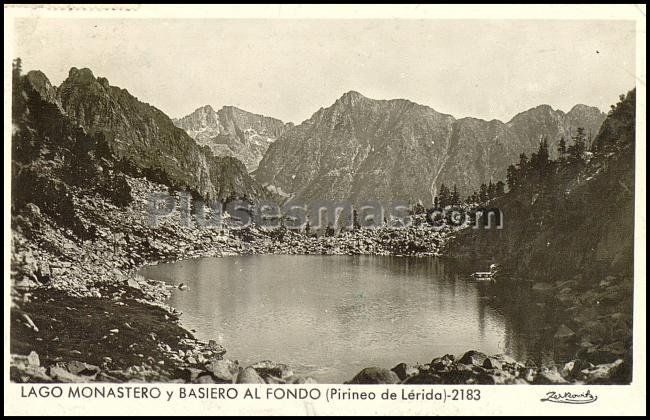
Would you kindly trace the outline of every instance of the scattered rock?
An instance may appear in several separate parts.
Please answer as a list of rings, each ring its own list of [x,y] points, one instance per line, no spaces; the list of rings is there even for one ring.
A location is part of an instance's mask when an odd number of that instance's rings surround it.
[[[592,368],[586,369],[581,372],[585,377],[585,384],[608,384],[625,383],[627,379],[624,370],[624,362],[621,358],[611,363],[601,364]]]
[[[36,367],[40,366],[40,360],[39,356],[35,351],[31,351],[27,357],[27,365]]]
[[[39,330],[29,315],[25,314],[22,314],[23,319],[25,319],[27,326],[32,329],[36,332],[39,332]]]
[[[214,360],[210,362],[205,365],[206,370],[212,374],[216,380],[226,383],[232,383],[236,378],[239,371],[239,367],[238,363],[230,360],[224,359],[226,360]]]
[[[269,384],[286,384],[286,381],[280,378],[278,378],[274,376],[269,375],[264,378],[266,383]]]
[[[535,377],[532,382],[535,384],[565,384],[569,382],[561,376],[563,375],[558,372],[556,368],[551,369],[547,368],[542,368]]]
[[[285,378],[293,375],[293,371],[287,365],[270,361],[262,361],[249,366],[256,370],[259,375],[263,377],[270,376],[274,376],[280,378]]]
[[[448,354],[447,355],[433,359],[430,364],[430,368],[437,371],[444,370],[451,366],[454,362],[456,358],[452,355]]]
[[[241,384],[264,384],[265,382],[255,369],[251,367],[247,367],[241,371],[238,375],[236,379],[236,383]]]
[[[352,384],[395,384],[400,382],[400,380],[396,373],[390,370],[384,368],[374,367],[370,367],[364,369],[357,374],[349,383]]]
[[[197,378],[201,375],[205,373],[205,371],[201,369],[190,367],[185,367],[179,369],[176,374],[176,377],[181,379],[186,382],[190,383],[195,382]]]
[[[482,366],[485,361],[487,357],[485,354],[474,350],[470,350],[461,357],[458,362],[462,364],[469,365]]]
[[[493,357],[487,357],[484,362],[482,366],[487,369],[492,369],[501,370],[503,366],[502,362],[499,360]]]
[[[563,367],[560,372],[563,377],[567,379],[581,379],[584,375],[581,374],[581,371],[592,367],[594,366],[590,363],[580,359],[574,359],[574,360],[567,362]]]
[[[419,369],[415,367],[408,365],[405,363],[401,363],[390,369],[395,372],[399,379],[402,381],[408,377],[413,376],[419,373]]]
[[[441,375],[431,372],[421,372],[416,375],[407,378],[401,383],[406,384],[437,384],[442,383],[442,379]]]
[[[213,376],[208,373],[204,373],[204,374],[198,376],[194,382],[193,380],[194,383],[203,384],[213,384],[218,383]]]
[[[95,376],[100,372],[100,368],[97,366],[78,361],[72,361],[66,364],[66,368],[69,372],[75,375],[84,376]]]

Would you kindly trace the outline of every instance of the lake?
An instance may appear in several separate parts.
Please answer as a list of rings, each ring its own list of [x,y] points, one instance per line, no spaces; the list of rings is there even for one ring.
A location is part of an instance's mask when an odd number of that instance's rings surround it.
[[[262,360],[271,360],[288,364],[295,373],[309,375],[322,383],[340,383],[350,379],[363,368],[373,366],[390,368],[399,363],[428,363],[435,357],[450,354],[458,356],[471,348],[488,354],[505,353],[523,361],[527,358],[538,360],[555,357],[548,336],[552,331],[538,309],[529,307],[526,317],[516,310],[495,303],[485,285],[470,281],[467,271],[436,258],[369,256],[252,255],[197,259],[146,267],[140,272],[143,276],[176,285],[185,282],[189,290],[174,290],[169,304],[183,312],[181,319],[184,326],[194,330],[197,338],[205,340],[214,339],[228,350],[226,357],[238,360],[243,366]]]

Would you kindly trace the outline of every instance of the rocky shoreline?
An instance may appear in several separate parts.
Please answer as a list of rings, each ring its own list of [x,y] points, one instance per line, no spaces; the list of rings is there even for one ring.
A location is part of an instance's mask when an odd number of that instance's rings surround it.
[[[236,360],[224,359],[225,349],[215,342],[198,341],[180,324],[178,312],[165,303],[170,292],[166,284],[137,275],[139,268],[145,265],[191,258],[251,254],[411,255],[416,256],[438,255],[440,247],[454,232],[414,227],[398,232],[388,229],[344,232],[336,236],[307,236],[289,231],[270,233],[255,229],[241,230],[192,229],[183,227],[171,217],[156,228],[148,227],[146,195],[152,191],[167,191],[165,187],[140,178],[127,178],[135,201],[125,208],[115,206],[100,196],[74,195],[77,218],[96,230],[96,239],[86,241],[54,223],[33,204],[12,218],[12,239],[11,380],[17,382],[171,382],[194,383],[315,383],[313,378],[295,375],[288,365],[267,361],[241,367]],[[426,365],[400,364],[391,369],[372,367],[359,372],[348,383],[490,383],[499,384],[536,383],[591,383],[624,381],[630,366],[617,352],[591,352],[598,356],[581,358],[560,366],[536,366],[499,355],[488,357],[477,352],[469,352],[458,359],[450,355],[436,358]]]

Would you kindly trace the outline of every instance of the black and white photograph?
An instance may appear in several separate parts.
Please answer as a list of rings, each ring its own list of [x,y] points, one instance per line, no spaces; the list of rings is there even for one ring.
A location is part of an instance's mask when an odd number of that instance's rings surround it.
[[[525,19],[491,13],[463,18],[469,6],[421,7],[360,6],[333,13],[336,6],[321,6],[322,12],[295,5],[261,7],[173,6],[5,7],[5,121],[5,379],[14,387],[12,411],[27,414],[39,403],[84,403],[88,414],[100,414],[96,401],[104,407],[146,399],[163,413],[189,403],[199,411],[203,400],[237,401],[240,415],[263,410],[246,404],[246,396],[281,404],[267,414],[282,414],[282,404],[311,404],[297,410],[317,415],[322,403],[340,415],[357,400],[416,400],[396,414],[436,414],[441,406],[456,414],[484,403],[483,414],[497,414],[510,388],[533,396],[519,415],[534,415],[533,406],[552,409],[645,412],[645,328],[645,51],[645,5],[617,5],[609,16],[602,5],[554,6],[557,17],[536,17],[519,5]],[[604,392],[630,392],[641,384],[641,399],[616,400]],[[368,414],[385,414],[381,406],[366,405]]]

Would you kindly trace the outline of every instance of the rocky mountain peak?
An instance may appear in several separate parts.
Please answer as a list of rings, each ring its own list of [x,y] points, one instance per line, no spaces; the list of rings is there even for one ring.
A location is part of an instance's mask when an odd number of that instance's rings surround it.
[[[280,135],[291,128],[293,124],[286,124],[275,118],[249,112],[234,106],[224,106],[215,112],[209,104],[197,109],[191,114],[173,121],[176,126],[184,130],[201,145],[208,146],[216,156],[233,156],[243,161],[249,170],[254,170],[269,146]]]
[[[86,68],[79,69],[73,66],[69,71],[68,78],[67,80],[72,83],[87,84],[96,81],[95,77],[90,69]]]
[[[47,77],[43,72],[37,70],[35,71],[31,71],[26,74],[26,80],[36,92],[38,92],[41,97],[52,103],[59,103],[57,96],[57,91],[55,87],[51,83]]]
[[[356,91],[352,90],[343,94],[334,104],[341,104],[350,107],[354,106],[361,102],[368,101],[372,101],[372,100],[364,96],[360,93]]]

